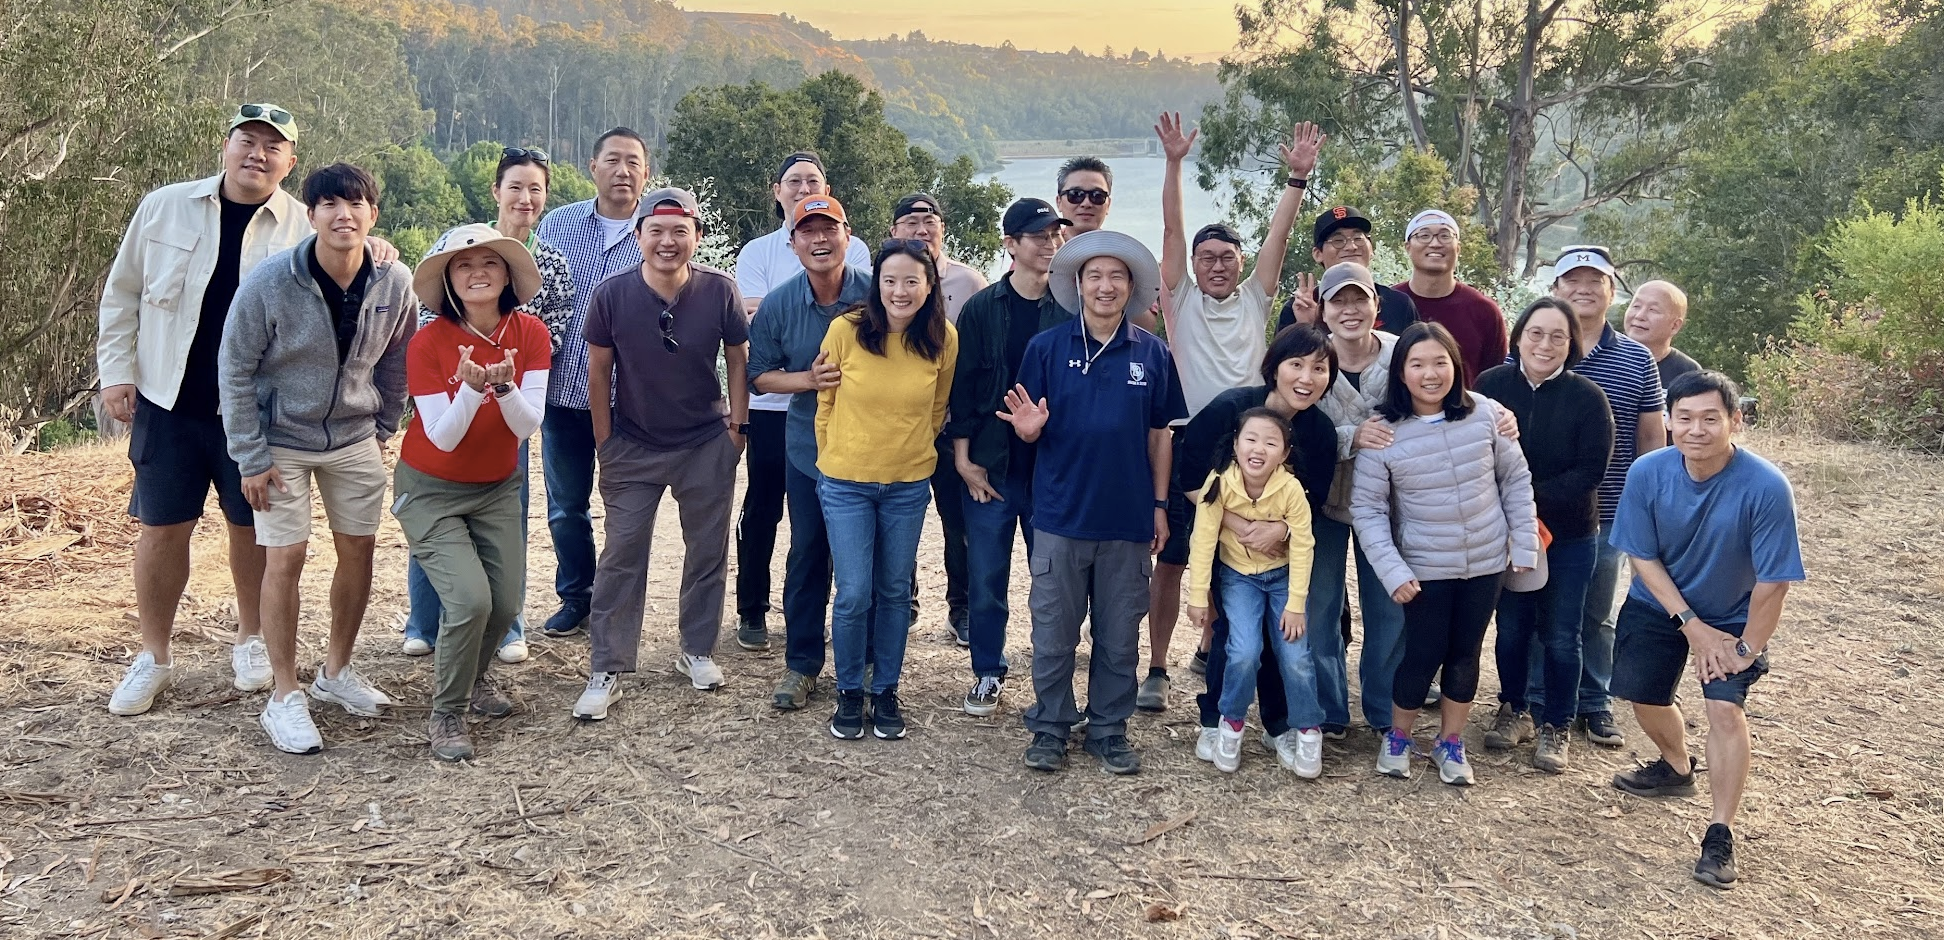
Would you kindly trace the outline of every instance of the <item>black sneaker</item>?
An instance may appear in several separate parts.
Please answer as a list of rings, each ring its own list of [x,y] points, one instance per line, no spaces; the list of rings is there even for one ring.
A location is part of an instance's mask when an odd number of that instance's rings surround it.
[[[1027,767],[1032,769],[1051,772],[1062,770],[1066,762],[1066,739],[1050,733],[1036,732],[1024,755],[1024,762]]]
[[[1321,726],[1321,730],[1324,738],[1328,740],[1344,740],[1347,736],[1347,726],[1343,725],[1326,723]]]
[[[990,716],[997,711],[1003,690],[1003,680],[995,676],[979,677],[965,697],[963,707],[966,714],[978,717]]]
[[[962,609],[951,612],[949,618],[950,624],[953,630],[957,646],[961,648],[969,648],[970,644],[969,629],[969,610]]]
[[[1102,738],[1089,738],[1084,745],[1085,751],[1099,759],[1104,772],[1116,775],[1129,775],[1138,773],[1141,767],[1140,758],[1123,735],[1113,735]]]
[[[542,629],[543,635],[550,638],[566,638],[584,632],[588,618],[588,609],[578,605],[564,605],[547,620]]]
[[[906,725],[900,710],[896,687],[894,686],[884,691],[872,695],[871,722],[872,732],[875,737],[882,740],[895,740],[904,738],[906,734]]]
[[[761,651],[770,649],[770,640],[765,615],[761,613],[740,617],[735,640],[742,649],[752,651]]]
[[[1618,748],[1625,745],[1625,734],[1619,729],[1610,712],[1594,712],[1579,717],[1576,722],[1579,728],[1585,732],[1590,742],[1603,747]]]
[[[1651,763],[1642,764],[1633,770],[1616,774],[1612,780],[1612,785],[1616,788],[1637,796],[1647,797],[1668,796],[1690,796],[1695,794],[1694,769],[1691,762],[1690,771],[1684,774],[1675,772],[1665,758],[1658,758]]]
[[[1701,848],[1701,853],[1694,870],[1694,879],[1715,888],[1725,890],[1731,889],[1737,877],[1734,860],[1732,832],[1726,824],[1714,823],[1707,829]]]
[[[829,726],[831,734],[837,739],[852,740],[861,739],[864,735],[865,719],[864,715],[865,695],[861,690],[839,690],[837,696],[837,705]]]

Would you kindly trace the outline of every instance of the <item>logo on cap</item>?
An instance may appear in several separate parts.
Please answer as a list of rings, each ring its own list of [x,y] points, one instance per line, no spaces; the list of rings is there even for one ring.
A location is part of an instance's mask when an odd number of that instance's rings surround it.
[[[824,200],[816,200],[803,203],[800,207],[801,210],[808,210],[829,209],[830,205],[828,201]]]
[[[1347,217],[1350,211],[1348,207],[1342,206],[1337,206],[1331,210],[1332,216],[1336,219],[1341,220]]]

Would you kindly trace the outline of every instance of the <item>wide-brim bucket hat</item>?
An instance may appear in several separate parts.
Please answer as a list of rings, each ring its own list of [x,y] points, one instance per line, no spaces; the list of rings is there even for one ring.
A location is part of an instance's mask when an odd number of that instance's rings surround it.
[[[1096,230],[1077,235],[1066,241],[1054,256],[1050,266],[1049,285],[1056,301],[1065,309],[1077,313],[1082,311],[1078,280],[1080,272],[1087,261],[1104,256],[1118,258],[1130,270],[1132,290],[1124,313],[1136,313],[1146,310],[1159,300],[1161,285],[1161,274],[1153,254],[1138,240],[1122,232]]]
[[[515,296],[521,305],[530,302],[541,287],[541,275],[531,254],[522,242],[501,233],[488,224],[472,223],[450,229],[436,240],[414,272],[414,289],[420,302],[435,314],[443,315],[446,297],[445,281],[447,269],[453,257],[461,252],[475,248],[488,248],[500,255],[508,267]]]

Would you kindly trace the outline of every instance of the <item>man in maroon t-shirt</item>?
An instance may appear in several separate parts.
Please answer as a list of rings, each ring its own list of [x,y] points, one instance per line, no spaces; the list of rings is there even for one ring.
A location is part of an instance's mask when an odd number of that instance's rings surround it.
[[[1460,229],[1454,217],[1439,209],[1427,209],[1414,216],[1407,225],[1406,242],[1412,269],[1411,279],[1394,286],[1412,299],[1420,320],[1438,323],[1446,327],[1458,342],[1463,356],[1466,388],[1472,388],[1481,372],[1505,362],[1510,343],[1506,321],[1496,301],[1475,288],[1457,281],[1455,272],[1460,248]]]

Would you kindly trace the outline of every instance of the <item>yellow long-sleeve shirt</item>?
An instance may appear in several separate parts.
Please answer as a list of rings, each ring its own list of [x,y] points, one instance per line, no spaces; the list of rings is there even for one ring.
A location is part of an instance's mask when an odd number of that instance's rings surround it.
[[[936,465],[935,441],[943,428],[958,350],[956,328],[947,322],[945,343],[936,362],[909,351],[901,334],[887,335],[882,356],[869,352],[858,339],[858,314],[833,318],[820,348],[840,371],[839,386],[819,391],[815,425],[819,472],[834,479],[865,483],[899,483],[929,480]]]
[[[1220,481],[1219,495],[1212,504],[1195,495],[1196,516],[1190,543],[1187,602],[1192,606],[1208,607],[1214,565],[1216,560],[1243,574],[1260,574],[1287,566],[1290,575],[1286,611],[1301,612],[1305,609],[1314,545],[1309,504],[1300,482],[1286,468],[1277,468],[1266,483],[1260,498],[1249,498],[1239,466],[1233,465],[1218,473],[1211,472],[1209,482]],[[1225,510],[1250,521],[1272,521],[1286,524],[1290,534],[1286,556],[1269,556],[1253,552],[1221,524]]]

